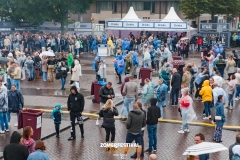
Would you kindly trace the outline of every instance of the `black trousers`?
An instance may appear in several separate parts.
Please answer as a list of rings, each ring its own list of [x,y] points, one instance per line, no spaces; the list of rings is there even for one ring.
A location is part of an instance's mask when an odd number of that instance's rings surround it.
[[[199,93],[202,87],[202,83],[198,84],[195,82],[196,91],[195,95],[195,99],[196,98],[200,97]]]
[[[80,112],[70,112],[71,129],[71,136],[75,138],[76,138],[75,129],[75,123],[76,117],[79,124],[81,134],[83,137],[84,133],[83,122],[81,119],[82,119],[82,114],[81,116]]]
[[[56,135],[59,136],[60,130],[60,124],[59,123],[55,123],[55,127]]]
[[[105,128],[106,134],[106,142],[109,142],[110,134],[111,132],[111,141],[112,143],[115,139],[115,127],[113,128]]]

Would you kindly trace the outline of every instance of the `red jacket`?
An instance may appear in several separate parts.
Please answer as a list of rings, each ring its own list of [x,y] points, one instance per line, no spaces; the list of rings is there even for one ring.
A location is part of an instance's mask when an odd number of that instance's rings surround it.
[[[197,40],[197,44],[202,44],[202,38],[200,36]]]

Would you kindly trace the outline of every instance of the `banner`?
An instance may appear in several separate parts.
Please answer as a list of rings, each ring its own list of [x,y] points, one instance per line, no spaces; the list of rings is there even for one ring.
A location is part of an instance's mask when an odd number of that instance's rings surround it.
[[[200,23],[200,31],[208,31],[206,30],[211,31],[217,31],[219,26],[220,28],[221,26],[222,31],[229,31],[230,29],[230,24],[228,23]]]
[[[220,32],[220,44],[221,43],[223,47],[230,47],[230,33],[228,32]],[[203,46],[207,46],[208,42],[206,40],[207,35],[210,34],[210,36],[213,35],[216,37],[218,37],[219,35],[219,33],[217,32],[200,32],[201,35],[203,35]]]

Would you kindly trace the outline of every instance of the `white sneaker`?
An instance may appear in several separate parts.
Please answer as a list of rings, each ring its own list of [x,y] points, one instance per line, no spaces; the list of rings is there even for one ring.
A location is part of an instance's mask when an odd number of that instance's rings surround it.
[[[17,122],[15,125],[14,123],[14,127],[18,127],[18,126]]]
[[[183,134],[185,133],[183,132],[185,131],[181,130],[179,131],[178,132],[178,133]]]
[[[186,129],[183,131],[189,133],[191,131],[188,129]]]
[[[0,134],[4,134],[6,132],[1,130],[0,133]]]
[[[231,107],[228,109],[233,110],[233,106],[229,106]]]
[[[204,117],[203,120],[209,120],[209,117]]]
[[[7,132],[9,132],[9,129],[6,129],[8,130],[4,130]]]
[[[10,122],[8,122],[8,126],[11,126]]]
[[[97,119],[96,124],[98,127],[99,123],[99,120]]]
[[[235,98],[236,101],[240,99],[239,98]]]

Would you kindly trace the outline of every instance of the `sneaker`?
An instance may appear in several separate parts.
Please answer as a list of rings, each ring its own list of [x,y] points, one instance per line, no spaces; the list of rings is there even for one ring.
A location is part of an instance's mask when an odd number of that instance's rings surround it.
[[[77,138],[73,137],[71,137],[67,139],[69,140],[67,141],[75,140]]]
[[[9,129],[6,129],[8,130],[4,130],[7,132],[9,132]]]
[[[10,122],[8,122],[8,126],[11,126]]]
[[[124,156],[121,156],[121,160],[127,160],[126,157],[126,155],[122,155]]]
[[[98,127],[99,123],[99,120],[97,119],[96,124]]]
[[[81,135],[82,140],[84,137],[84,135]]]
[[[233,110],[233,106],[229,106],[231,107],[228,109]]]
[[[209,120],[209,117],[204,117],[203,120]]]
[[[185,131],[181,130],[179,131],[178,132],[178,133],[183,134],[185,133],[183,132]]]
[[[152,152],[150,149],[147,149],[143,152],[149,153],[153,153]]]
[[[15,125],[14,123],[14,127],[18,127],[18,126],[17,122]]]
[[[186,129],[183,131],[189,133],[191,131],[188,129]]]
[[[224,107],[228,109],[231,107],[229,106]]]
[[[131,156],[129,157],[132,158],[137,158],[137,154],[136,153]]]
[[[156,152],[157,150],[157,148],[153,149],[153,152]]]
[[[240,99],[239,98],[235,98],[236,101]]]
[[[6,132],[1,130],[0,133],[0,134],[4,134]]]

